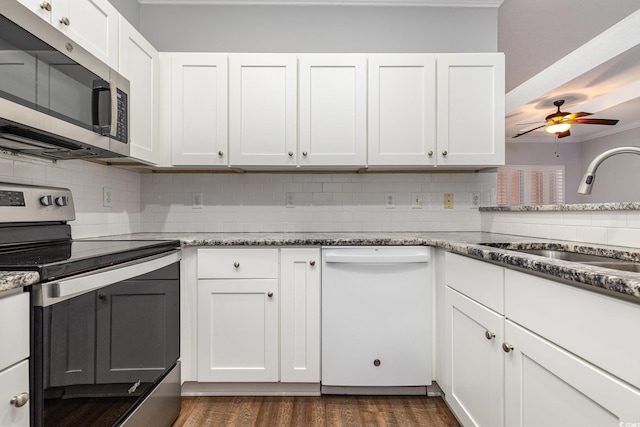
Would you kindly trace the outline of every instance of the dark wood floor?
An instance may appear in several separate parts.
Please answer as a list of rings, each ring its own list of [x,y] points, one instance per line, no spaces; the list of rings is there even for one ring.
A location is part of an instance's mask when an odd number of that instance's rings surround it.
[[[343,427],[368,426],[437,427],[452,426],[459,427],[458,423],[442,399],[438,397],[408,396],[332,396],[325,395],[316,397],[183,397],[181,414],[172,427],[235,426],[252,426],[277,427],[284,426],[301,427],[312,426]]]

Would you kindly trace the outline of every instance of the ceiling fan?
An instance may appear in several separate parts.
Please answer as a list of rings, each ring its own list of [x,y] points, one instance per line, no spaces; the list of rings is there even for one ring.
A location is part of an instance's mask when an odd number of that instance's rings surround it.
[[[560,107],[564,104],[565,100],[556,100],[553,104],[557,107],[557,111],[547,116],[544,123],[534,128],[517,134],[512,138],[515,138],[544,127],[546,132],[554,134],[559,138],[562,138],[570,135],[570,129],[573,124],[579,124],[615,125],[620,120],[608,119],[580,118],[583,117],[592,115],[592,113],[583,112],[569,113],[560,111]]]

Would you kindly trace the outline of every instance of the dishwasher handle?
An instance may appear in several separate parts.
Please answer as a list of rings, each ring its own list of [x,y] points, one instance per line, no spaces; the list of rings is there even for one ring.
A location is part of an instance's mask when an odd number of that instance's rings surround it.
[[[418,263],[426,263],[430,260],[428,251],[398,252],[393,251],[375,252],[370,251],[366,252],[350,251],[330,251],[326,253],[324,258],[326,263],[340,263],[363,264],[383,264]]]

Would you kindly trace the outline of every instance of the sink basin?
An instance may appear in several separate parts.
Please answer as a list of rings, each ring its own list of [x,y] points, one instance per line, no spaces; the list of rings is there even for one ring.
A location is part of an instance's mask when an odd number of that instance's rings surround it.
[[[511,251],[540,256],[548,258],[567,261],[604,268],[612,269],[616,270],[634,272],[640,272],[640,263],[603,256],[586,254],[575,252],[557,250],[543,249],[513,249],[503,244],[484,244],[482,245],[495,247]]]

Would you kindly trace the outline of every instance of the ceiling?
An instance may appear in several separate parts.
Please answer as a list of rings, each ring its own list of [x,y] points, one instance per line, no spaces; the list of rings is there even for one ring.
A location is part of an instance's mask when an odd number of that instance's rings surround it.
[[[137,0],[141,4],[173,4],[226,5],[341,5],[382,6],[419,6],[442,7],[499,7],[504,0]]]

